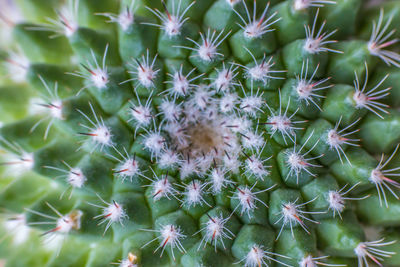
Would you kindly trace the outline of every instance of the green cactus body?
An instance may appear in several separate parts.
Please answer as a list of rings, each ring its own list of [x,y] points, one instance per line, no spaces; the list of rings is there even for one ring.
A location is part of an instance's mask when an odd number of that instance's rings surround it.
[[[0,2],[0,74],[0,265],[9,267],[64,266],[101,267],[113,264],[122,267],[180,266],[184,267],[341,266],[400,266],[400,183],[400,108],[400,59],[398,38],[400,2],[395,0],[373,5],[361,0],[117,0],[16,0]]]

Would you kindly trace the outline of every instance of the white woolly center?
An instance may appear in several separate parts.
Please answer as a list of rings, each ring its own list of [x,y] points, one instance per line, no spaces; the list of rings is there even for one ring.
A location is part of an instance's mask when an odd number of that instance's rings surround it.
[[[235,133],[241,132],[245,132],[249,130],[251,126],[251,122],[248,119],[244,118],[233,117],[229,123],[230,129]]]
[[[123,218],[127,216],[124,210],[123,209],[122,205],[116,202],[113,202],[113,203],[109,205],[103,209],[103,213],[104,217],[112,222],[121,222]]]
[[[369,102],[368,96],[360,91],[356,91],[353,96],[353,100],[354,100],[356,104],[356,108],[364,108],[368,106],[368,102]]]
[[[48,111],[48,109],[41,105],[38,105],[38,103],[42,103],[43,101],[43,99],[37,97],[33,97],[29,99],[28,113],[31,115],[44,114],[46,114]]]
[[[290,204],[285,204],[282,209],[282,213],[285,221],[297,221],[299,217],[298,214],[298,212],[294,204],[288,203]]]
[[[138,162],[135,160],[131,158],[129,159],[128,159],[120,165],[118,167],[118,171],[120,175],[127,177],[132,177],[138,174],[140,170],[139,167]]]
[[[171,36],[175,36],[180,34],[182,24],[181,23],[178,17],[171,15],[170,15],[169,19],[165,20],[164,23],[164,29],[167,35],[171,37]]]
[[[187,94],[190,86],[189,82],[185,76],[178,72],[176,72],[173,77],[173,91],[179,95],[183,96]]]
[[[299,267],[317,267],[317,264],[310,255],[302,259],[299,263]]]
[[[182,109],[172,101],[165,100],[161,103],[160,108],[160,109],[163,114],[165,119],[170,122],[178,120],[182,111]]]
[[[125,11],[121,13],[120,13],[117,19],[118,24],[119,24],[123,31],[127,31],[129,27],[133,24],[134,20],[134,16],[132,12]]]
[[[165,140],[163,136],[158,133],[151,133],[145,138],[144,145],[151,153],[159,154],[164,147],[164,142]]]
[[[99,89],[103,89],[106,88],[107,84],[108,84],[109,80],[108,74],[106,69],[102,69],[98,68],[98,69],[91,70],[90,73],[91,74],[90,78],[95,87]]]
[[[363,243],[365,242],[360,242],[354,250],[354,252],[358,258],[359,257],[363,258],[367,256],[368,256],[367,247],[367,245]]]
[[[5,166],[7,166],[7,170],[14,175],[17,176],[21,175],[33,169],[34,163],[34,153],[23,152],[19,155],[15,154],[6,154],[4,158],[6,163]]]
[[[379,44],[378,45],[375,41],[372,41],[368,42],[368,49],[371,54],[375,56],[380,56],[378,57],[382,56],[383,52],[382,53],[381,48]]]
[[[300,100],[302,100],[306,99],[306,100],[311,98],[311,94],[313,90],[313,86],[310,84],[304,81],[299,81],[299,82],[295,88],[296,91]]]
[[[137,256],[129,252],[128,255],[128,257],[126,259],[122,260],[119,266],[120,267],[138,267],[137,263],[136,265],[137,260]]]
[[[303,156],[297,153],[291,152],[289,155],[288,153],[287,162],[292,170],[293,169],[294,169],[296,173],[300,172],[301,170],[306,168],[307,165]]]
[[[185,192],[186,198],[186,202],[188,206],[192,206],[202,202],[202,185],[200,182],[194,181],[186,186],[186,194]]]
[[[153,185],[153,198],[155,202],[163,197],[165,197],[169,198],[169,195],[173,193],[173,189],[172,186],[167,177],[156,181]]]
[[[256,135],[258,134],[249,131],[242,135],[242,144],[244,148],[256,149],[257,150],[263,146],[265,141],[264,142],[264,138],[260,135]]]
[[[212,188],[215,193],[219,193],[225,185],[225,184],[227,181],[225,174],[222,170],[218,169],[213,169],[211,172],[211,174]]]
[[[57,231],[64,234],[69,233],[73,226],[73,224],[72,220],[69,219],[68,216],[65,216],[57,220]]]
[[[227,3],[233,8],[236,4],[240,2],[242,0],[226,0]]]
[[[224,155],[223,161],[225,168],[235,174],[239,172],[239,167],[241,166],[241,162],[239,160],[237,155],[231,155],[233,154],[229,155]]]
[[[212,217],[207,221],[206,226],[206,238],[210,240],[215,240],[222,237],[223,235],[225,220],[223,220],[223,218],[216,217]]]
[[[316,39],[310,37],[306,39],[304,46],[304,50],[311,54],[315,54],[319,52],[320,50],[321,43],[321,39],[320,38]]]
[[[200,58],[201,59],[208,62],[213,60],[216,56],[217,51],[217,47],[213,45],[211,45],[207,42],[204,42],[198,49],[198,54]]]
[[[38,98],[32,98],[30,102],[32,103],[32,106],[30,106],[30,113],[35,114],[45,114],[53,118],[63,120],[62,107],[63,109],[62,102],[60,99],[52,100],[49,104],[48,102]]]
[[[56,223],[56,231],[63,234],[67,234],[73,229],[80,229],[82,212],[80,211],[74,211],[69,214],[58,219]]]
[[[63,31],[66,37],[70,37],[75,33],[79,26],[77,21],[76,20],[74,13],[69,7],[68,5],[65,5],[60,8],[59,16],[58,17],[60,21],[60,25],[62,25]]]
[[[150,108],[143,106],[137,106],[131,108],[131,112],[130,112],[133,119],[140,125],[141,125],[145,126],[150,124],[152,116]]]
[[[380,170],[380,169],[375,168],[377,169],[372,170],[369,178],[370,181],[375,184],[380,184],[384,182],[385,175],[384,177],[383,173]]]
[[[303,10],[308,8],[311,2],[310,0],[294,0],[294,9],[297,10]]]
[[[22,164],[18,164],[18,168],[21,168],[24,172],[32,169],[34,165],[34,154],[32,153],[23,152],[20,159],[21,163]]]
[[[160,232],[162,240],[162,246],[169,245],[173,248],[174,247],[179,243],[179,239],[184,237],[184,236],[181,232],[181,230],[174,225],[166,225],[164,226],[163,226]]]
[[[270,66],[270,65],[264,62],[261,64],[256,64],[256,65],[252,67],[247,69],[247,76],[252,80],[257,81],[261,81],[265,84],[268,78],[269,78]]]
[[[62,112],[62,101],[60,100],[55,100],[49,105],[50,111],[51,116],[54,118],[59,119],[63,119]]]
[[[124,261],[123,259],[119,265],[119,267],[138,267],[138,265],[128,260],[130,259],[124,259]]]
[[[244,36],[248,38],[258,38],[262,36],[264,32],[262,25],[259,24],[259,21],[254,22],[250,23],[245,27],[244,33]]]
[[[219,72],[217,77],[214,82],[215,89],[219,91],[224,91],[222,92],[229,90],[232,85],[233,75],[232,71],[227,70],[229,69],[225,69],[220,72]]]
[[[183,179],[190,176],[191,175],[197,172],[197,164],[193,160],[189,161],[185,160],[187,161],[183,161],[180,167],[180,178]]]
[[[70,170],[67,177],[67,181],[72,187],[81,188],[84,184],[86,180],[86,178],[80,168],[74,168]]]
[[[8,220],[4,220],[4,226],[7,231],[12,233],[12,237],[14,245],[19,245],[25,243],[29,237],[29,236],[31,229],[27,226],[26,217],[24,214],[20,214],[13,216],[13,218]]]
[[[279,115],[277,116],[272,116],[268,118],[268,121],[271,126],[273,132],[274,131],[279,131],[283,133],[290,132],[291,132],[291,121],[288,117],[284,116],[279,116]]]
[[[21,13],[20,9],[15,6],[14,2],[4,2],[1,7],[2,15],[2,19],[0,19],[0,40],[2,40],[2,45],[1,43],[2,48],[6,47],[8,45],[12,44],[12,42],[15,42],[13,32],[15,25],[25,21],[26,20],[22,14]]]
[[[149,88],[153,86],[155,78],[156,78],[157,74],[158,71],[156,71],[152,68],[148,66],[144,65],[140,65],[137,70],[138,80],[140,84],[146,88]]]
[[[238,96],[235,94],[225,94],[220,100],[219,108],[222,113],[226,113],[231,112],[234,110]]]
[[[264,254],[265,254],[263,249],[256,245],[254,245],[250,250],[246,256],[245,266],[248,267],[252,267],[261,266],[259,265],[263,262]]]
[[[164,129],[175,142],[177,142],[177,145],[179,145],[179,147],[185,147],[189,146],[189,142],[188,137],[186,133],[186,130],[183,125],[179,123],[174,121],[175,122],[168,123],[164,128]]]
[[[162,152],[159,157],[157,162],[161,168],[170,168],[177,164],[179,161],[179,157],[177,153],[171,150],[167,150],[163,152]]]
[[[259,111],[262,105],[263,105],[263,101],[262,97],[252,96],[247,96],[249,97],[244,97],[241,102],[240,108],[245,112],[251,114],[249,115],[255,116],[257,111]]]
[[[11,76],[10,77],[14,82],[19,83],[26,81],[26,77],[30,64],[28,58],[21,53],[10,53],[8,58],[6,60],[7,73]]]
[[[197,89],[194,93],[193,97],[192,98],[193,103],[199,108],[203,110],[208,107],[208,106],[210,102],[210,94],[207,89],[206,86],[201,86],[197,88]]]
[[[248,187],[240,189],[238,187],[237,197],[239,200],[242,210],[241,212],[249,212],[256,208],[255,201],[255,197],[254,195]]]
[[[248,159],[246,159],[246,168],[250,173],[254,175],[258,178],[262,180],[263,180],[264,177],[269,175],[269,171],[265,168],[261,160],[255,156],[253,155]]]
[[[328,131],[327,138],[327,142],[331,149],[341,146],[345,141],[343,137],[339,135],[337,131],[333,129],[332,129]]]
[[[335,191],[329,191],[328,198],[329,205],[332,210],[341,213],[344,209],[345,207],[343,198],[339,192]]]
[[[112,141],[111,140],[112,137],[111,132],[108,127],[102,126],[95,128],[91,133],[90,132],[92,140],[103,145],[107,146],[111,145]]]
[[[202,174],[206,173],[213,164],[215,159],[213,154],[212,153],[208,153],[208,154],[204,156],[201,158],[197,158],[196,160],[196,164],[199,172]],[[218,160],[220,160],[219,155],[214,155],[217,156],[218,156]]]

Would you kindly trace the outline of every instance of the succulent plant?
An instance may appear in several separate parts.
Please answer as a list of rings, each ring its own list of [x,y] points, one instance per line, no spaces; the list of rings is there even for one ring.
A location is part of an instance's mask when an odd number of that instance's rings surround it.
[[[2,67],[0,83],[0,256],[6,266],[84,266],[88,267],[116,265],[123,267],[144,266],[241,266],[250,267],[273,266],[400,266],[400,169],[399,143],[400,139],[400,47],[398,43],[400,23],[400,1],[386,1],[374,5],[361,0],[89,0],[17,0],[1,2],[0,21]]]

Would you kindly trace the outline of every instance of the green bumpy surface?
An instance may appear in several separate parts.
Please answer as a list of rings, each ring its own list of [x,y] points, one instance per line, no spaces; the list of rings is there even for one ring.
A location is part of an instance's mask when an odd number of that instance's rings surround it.
[[[4,63],[0,70],[0,258],[7,267],[109,266],[113,264],[123,267],[182,266],[186,267],[237,266],[253,267],[270,266],[400,266],[400,153],[396,153],[400,139],[400,47],[397,42],[400,26],[400,2],[395,0],[373,5],[361,0],[316,1],[310,0],[135,0],[17,0],[0,10],[1,58]]]

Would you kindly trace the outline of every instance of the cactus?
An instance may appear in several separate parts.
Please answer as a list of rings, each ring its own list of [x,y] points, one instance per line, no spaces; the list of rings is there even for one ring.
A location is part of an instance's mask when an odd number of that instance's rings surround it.
[[[0,85],[0,257],[6,266],[142,266],[243,266],[247,267],[276,266],[400,266],[400,191],[400,152],[400,87],[398,83],[400,60],[397,30],[400,26],[400,2],[392,0],[373,5],[360,0],[74,0],[17,0],[0,4],[1,55],[2,61]]]

